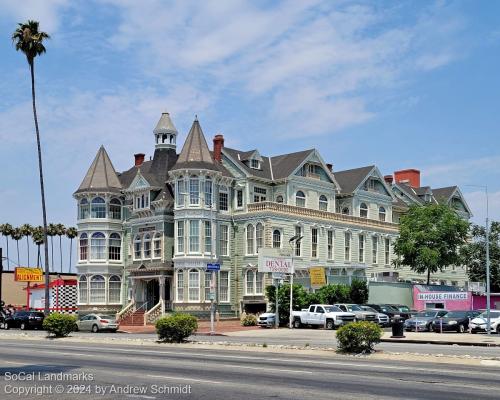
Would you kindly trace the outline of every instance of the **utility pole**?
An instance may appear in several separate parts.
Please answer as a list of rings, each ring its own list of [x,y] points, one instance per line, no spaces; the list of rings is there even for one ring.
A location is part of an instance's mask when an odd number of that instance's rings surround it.
[[[490,281],[490,263],[489,248],[490,244],[489,237],[489,205],[488,192],[488,188],[489,187],[485,186],[486,200],[486,258],[486,278],[487,300],[487,334],[491,336],[491,321],[490,314],[491,304]]]
[[[275,328],[278,329],[279,329],[279,299],[278,295],[279,289],[279,284],[280,280],[278,279],[276,279],[275,294],[275,304],[276,302],[275,311]]]
[[[292,270],[290,276],[290,297],[289,318],[289,328],[292,329],[293,325],[292,317],[293,307],[293,288],[294,266],[294,254],[295,250],[293,244],[291,243],[295,243],[295,247],[298,245],[303,238],[303,236],[298,235],[294,235],[293,237],[289,239],[289,243],[292,251],[292,258],[291,256],[292,264]]]
[[[4,309],[3,308],[2,295],[2,287],[3,269],[3,249],[4,248],[0,247],[0,310]]]

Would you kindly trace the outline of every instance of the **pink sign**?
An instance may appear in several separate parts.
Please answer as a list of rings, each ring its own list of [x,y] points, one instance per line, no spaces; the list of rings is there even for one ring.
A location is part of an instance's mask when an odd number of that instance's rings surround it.
[[[444,309],[452,311],[455,310],[472,310],[472,297],[471,292],[458,291],[421,291],[418,286],[413,286],[413,308],[417,310],[422,310],[435,307],[437,304],[444,305]]]

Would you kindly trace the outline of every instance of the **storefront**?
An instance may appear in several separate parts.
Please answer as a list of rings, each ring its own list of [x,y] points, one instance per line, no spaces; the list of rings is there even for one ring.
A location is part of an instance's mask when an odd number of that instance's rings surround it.
[[[413,290],[413,308],[417,310],[432,309],[459,310],[469,310],[473,309],[472,304],[472,293],[467,291],[460,291],[459,288],[451,286],[418,285],[414,285]]]

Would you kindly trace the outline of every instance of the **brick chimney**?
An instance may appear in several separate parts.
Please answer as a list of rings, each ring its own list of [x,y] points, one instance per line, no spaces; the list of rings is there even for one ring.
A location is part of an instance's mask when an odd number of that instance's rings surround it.
[[[213,154],[214,160],[219,161],[219,163],[222,159],[222,150],[224,146],[224,138],[222,134],[216,134],[213,140],[214,147],[213,148]]]
[[[329,163],[326,164],[326,165],[329,171],[333,173],[333,164]]]
[[[145,158],[145,154],[143,153],[136,153],[138,154],[134,154],[135,161],[135,165],[136,167],[140,167],[143,163]]]
[[[407,169],[403,170],[397,171],[394,172],[394,176],[396,183],[403,183],[407,184],[413,188],[419,188],[420,186],[420,171],[416,169]]]
[[[385,182],[390,185],[392,185],[393,181],[393,176],[391,175],[385,175],[384,178]]]

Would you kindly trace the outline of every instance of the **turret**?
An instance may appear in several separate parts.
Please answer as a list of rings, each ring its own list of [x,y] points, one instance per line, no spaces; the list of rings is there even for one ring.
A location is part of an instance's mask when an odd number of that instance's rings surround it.
[[[163,112],[161,117],[156,126],[153,132],[155,136],[155,148],[158,149],[164,148],[171,149],[176,149],[176,140],[178,132],[173,123],[168,112]]]

